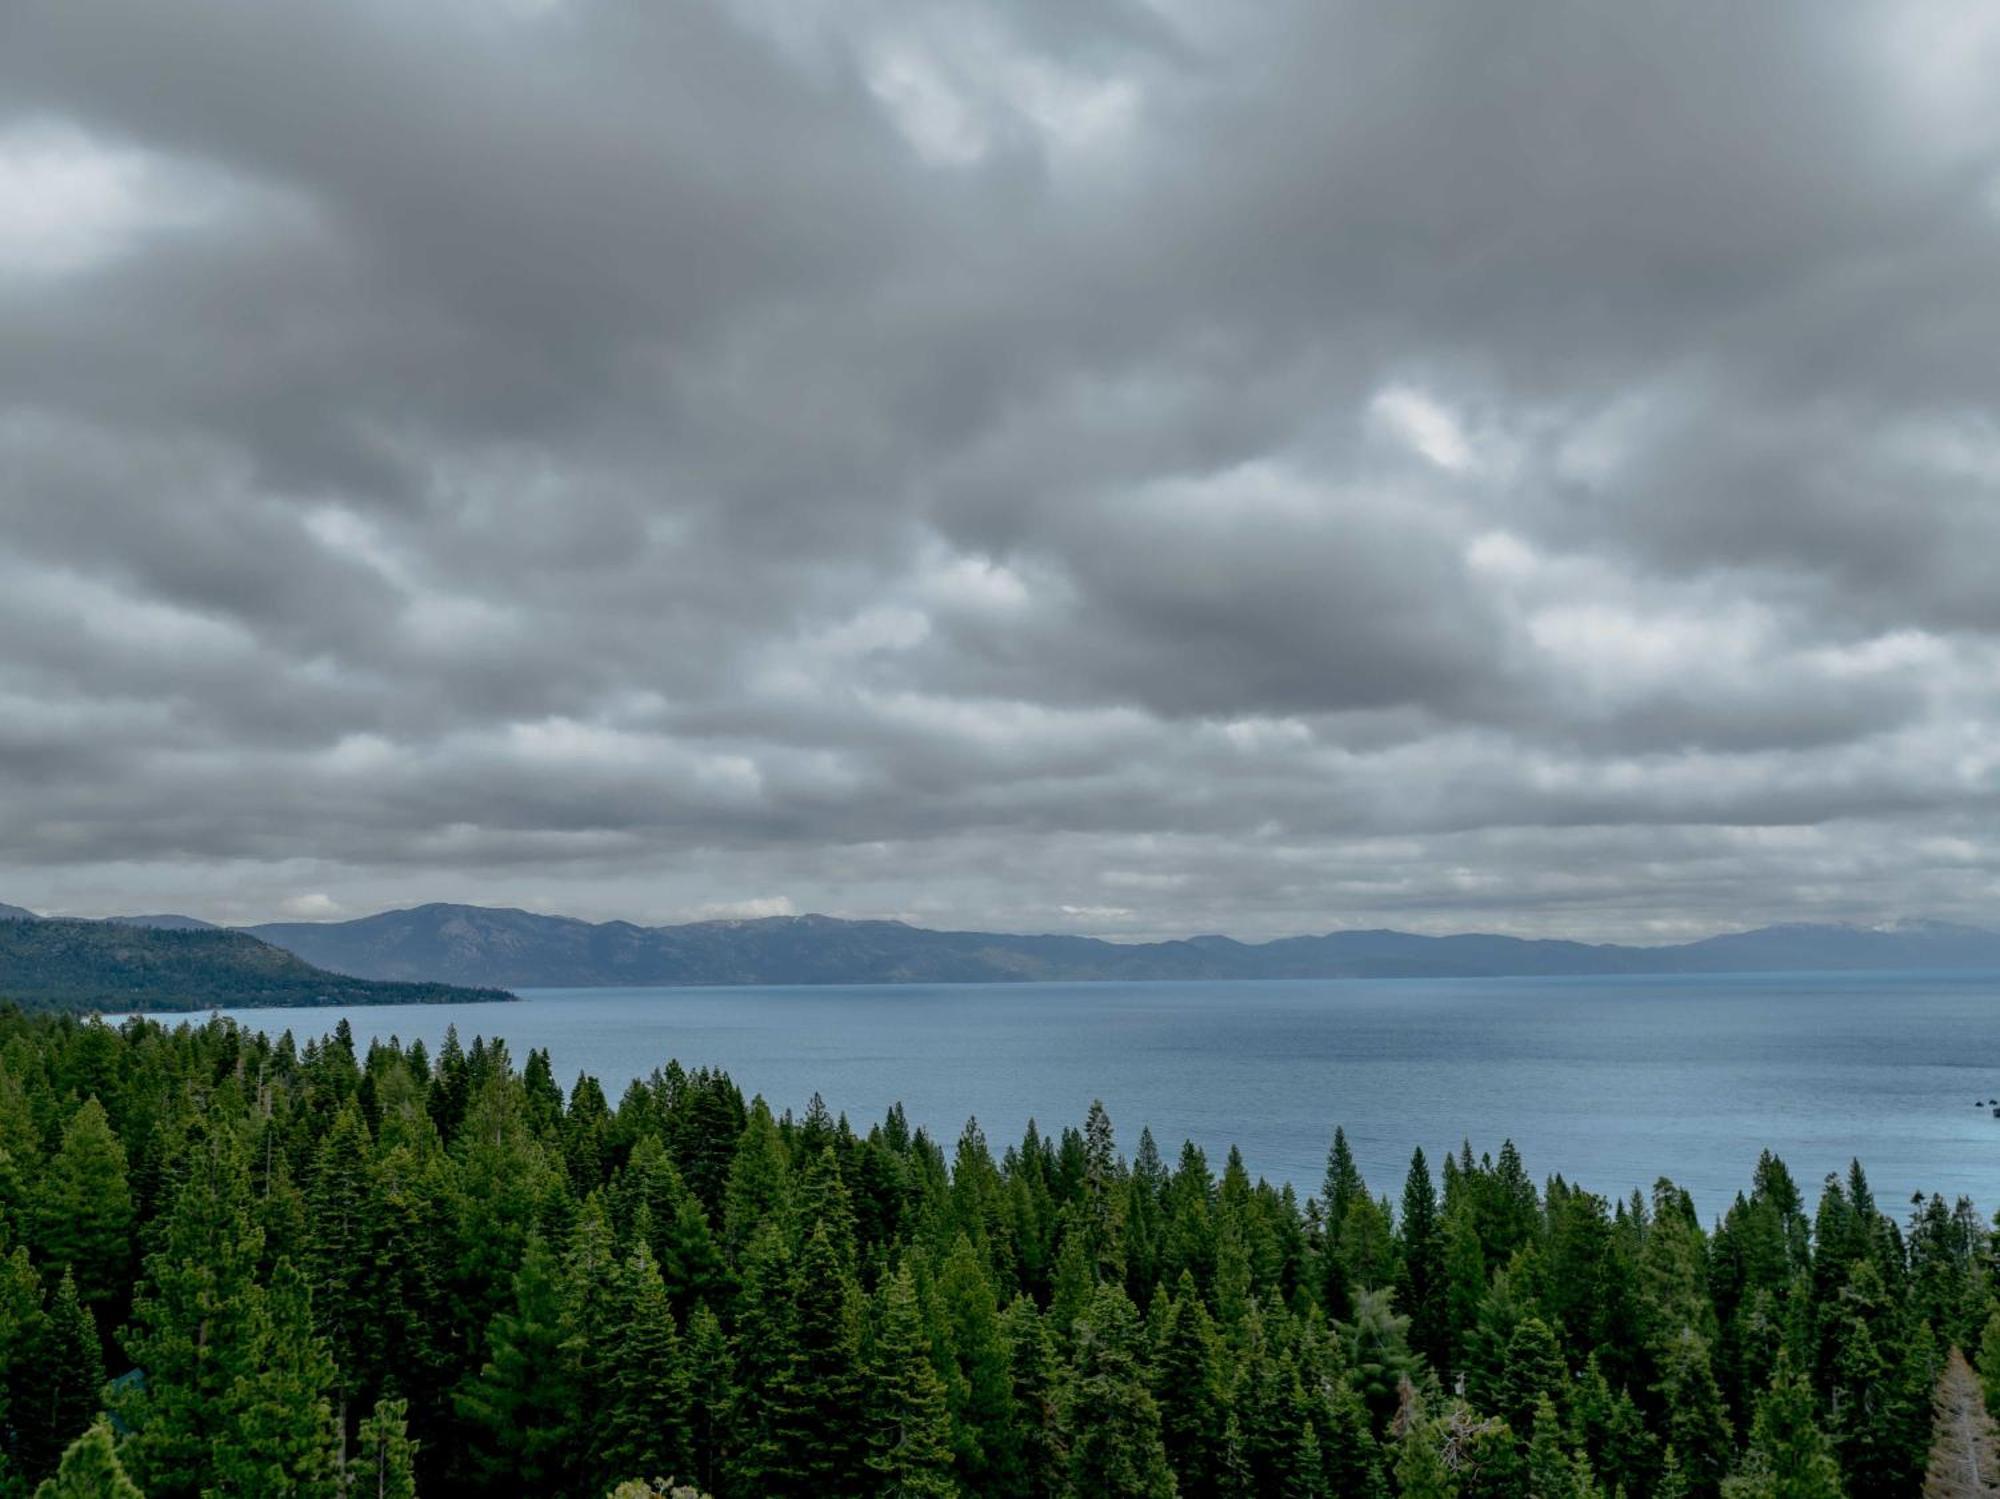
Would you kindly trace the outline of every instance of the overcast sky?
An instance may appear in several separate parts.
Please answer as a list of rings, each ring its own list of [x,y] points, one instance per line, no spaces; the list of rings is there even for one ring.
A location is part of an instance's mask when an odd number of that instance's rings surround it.
[[[348,0],[332,5],[13,0],[0,38],[0,899],[63,914],[172,909],[225,920],[342,915],[439,898],[647,921],[800,911],[1122,936],[1400,926],[1659,940],[1788,918],[2000,917],[2000,8],[1987,3],[1878,5],[787,0]]]

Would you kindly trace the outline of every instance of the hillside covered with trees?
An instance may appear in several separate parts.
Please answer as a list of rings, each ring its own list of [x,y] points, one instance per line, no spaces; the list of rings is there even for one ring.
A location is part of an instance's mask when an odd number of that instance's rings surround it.
[[[0,917],[0,998],[29,1008],[75,1011],[191,1011],[230,1007],[398,1003],[439,1003],[511,999],[505,990],[358,979],[320,969],[288,952],[242,933],[218,929],[168,929],[99,921]]]
[[[1322,1189],[1308,1201],[1190,1147],[1165,1155],[1145,1132],[1123,1153],[1105,1114],[995,1150],[973,1123],[947,1147],[893,1113],[860,1133],[817,1104],[778,1116],[719,1074],[667,1065],[613,1103],[589,1077],[563,1090],[538,1052],[517,1068],[499,1041],[357,1048],[345,1030],[301,1047],[216,1021],[171,1029],[0,1010],[0,1496],[438,1496],[665,1492],[668,1479],[715,1496],[1406,1496],[1410,1499],[1785,1499],[1915,1495],[1990,1492],[1990,1390],[2000,1366],[1991,1236],[1969,1204],[1922,1198],[1894,1215],[1875,1202],[1859,1165],[1808,1202],[1782,1164],[1766,1155],[1720,1222],[1705,1226],[1673,1183],[1615,1202],[1555,1177],[1538,1186],[1513,1148],[1412,1162],[1396,1194],[1377,1197],[1336,1133]]]

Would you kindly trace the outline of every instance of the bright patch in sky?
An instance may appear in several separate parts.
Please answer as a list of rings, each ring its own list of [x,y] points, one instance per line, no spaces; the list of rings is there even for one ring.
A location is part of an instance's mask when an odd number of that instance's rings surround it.
[[[138,155],[101,149],[75,133],[37,128],[0,137],[0,270],[34,274],[62,274],[82,269],[110,254],[147,216],[144,167]]]
[[[952,84],[933,60],[916,49],[889,45],[878,52],[868,72],[868,85],[912,146],[927,163],[943,166],[967,166],[980,160],[988,149],[989,137],[973,106]]]
[[[1376,394],[1370,405],[1370,414],[1379,425],[1434,464],[1453,473],[1465,473],[1475,466],[1475,453],[1456,417],[1435,399],[1408,385],[1394,385]]]

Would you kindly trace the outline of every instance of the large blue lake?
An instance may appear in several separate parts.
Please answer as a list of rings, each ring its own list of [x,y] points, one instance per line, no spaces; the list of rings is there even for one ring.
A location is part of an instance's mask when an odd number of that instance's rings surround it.
[[[1604,978],[525,991],[521,1003],[236,1011],[246,1025],[317,1035],[345,1014],[359,1039],[394,1034],[436,1047],[446,1030],[505,1037],[518,1064],[531,1047],[547,1048],[561,1080],[594,1073],[614,1103],[628,1081],[668,1061],[719,1065],[778,1109],[801,1109],[815,1090],[863,1131],[895,1101],[948,1146],[975,1115],[997,1150],[1034,1118],[1047,1130],[1080,1122],[1093,1098],[1103,1098],[1128,1154],[1146,1124],[1170,1158],[1184,1138],[1204,1146],[1218,1171],[1229,1144],[1240,1144],[1251,1172],[1316,1191],[1333,1125],[1343,1123],[1373,1188],[1397,1191],[1413,1145],[1436,1157],[1468,1138],[1479,1152],[1513,1137],[1537,1178],[1555,1173],[1614,1196],[1669,1173],[1713,1215],[1746,1183],[1760,1147],[1775,1148],[1807,1189],[1858,1154],[1884,1207],[1896,1212],[1914,1189],[1969,1195],[1987,1212],[2000,1205],[2000,1120],[1974,1102],[2000,1096],[2000,975],[1935,973]]]

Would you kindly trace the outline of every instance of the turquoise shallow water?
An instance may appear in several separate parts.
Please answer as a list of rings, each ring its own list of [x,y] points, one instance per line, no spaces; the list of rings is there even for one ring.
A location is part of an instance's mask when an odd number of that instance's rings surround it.
[[[1433,1156],[1469,1137],[1478,1152],[1513,1137],[1537,1177],[1557,1172],[1605,1194],[1623,1194],[1665,1172],[1690,1189],[1705,1214],[1717,1213],[1748,1179],[1759,1148],[1775,1148],[1807,1189],[1858,1154],[1884,1207],[1896,1211],[1914,1189],[1968,1195],[1986,1212],[2000,1205],[2000,1121],[1973,1101],[2000,1096],[2000,975],[1931,973],[1049,985],[533,990],[518,1003],[235,1012],[246,1024],[316,1035],[347,1015],[359,1039],[392,1033],[436,1047],[447,1027],[506,1039],[517,1062],[544,1046],[565,1083],[587,1070],[615,1101],[627,1082],[668,1060],[720,1066],[778,1108],[801,1108],[815,1090],[863,1130],[895,1101],[948,1145],[975,1115],[997,1151],[1034,1117],[1046,1128],[1080,1123],[1093,1097],[1104,1099],[1128,1153],[1147,1124],[1169,1157],[1190,1137],[1219,1165],[1229,1144],[1240,1144],[1251,1172],[1316,1190],[1333,1124],[1344,1124],[1372,1187],[1395,1192],[1415,1144]]]

